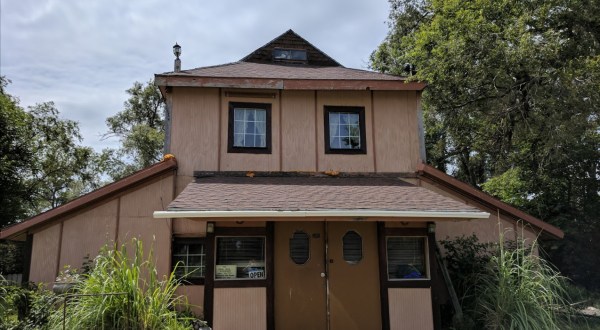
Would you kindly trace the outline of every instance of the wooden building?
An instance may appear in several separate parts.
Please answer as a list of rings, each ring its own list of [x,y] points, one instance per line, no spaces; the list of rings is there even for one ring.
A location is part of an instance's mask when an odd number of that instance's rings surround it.
[[[157,74],[155,80],[168,104],[166,150],[177,158],[166,160],[52,210],[0,231],[0,239],[25,240],[30,248],[28,280],[52,283],[63,265],[80,266],[85,255],[93,255],[107,242],[121,243],[135,236],[153,244],[160,274],[167,274],[178,261],[185,265],[179,271],[189,273],[180,289],[214,329],[431,329],[439,327],[439,306],[448,296],[435,256],[436,240],[475,233],[481,241],[497,241],[500,232],[533,240],[538,236],[562,238],[563,232],[431,167],[426,165],[420,99],[425,83],[408,82],[402,77],[346,68],[290,30],[235,63],[186,70]]]

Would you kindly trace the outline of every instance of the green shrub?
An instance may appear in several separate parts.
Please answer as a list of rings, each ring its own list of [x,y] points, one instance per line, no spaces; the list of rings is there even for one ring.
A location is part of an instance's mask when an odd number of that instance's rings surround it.
[[[47,323],[49,318],[52,304],[56,301],[56,296],[49,291],[44,289],[42,285],[34,285],[30,283],[23,286],[15,285],[6,281],[0,275],[0,330],[9,329],[19,329],[23,330],[34,329],[43,329]]]
[[[535,242],[528,246],[521,240],[504,242],[504,237],[500,237],[500,244],[493,245],[480,243],[474,235],[441,242],[447,252],[445,258],[465,315],[465,321],[461,328],[510,329],[552,329],[567,328],[569,306],[565,289],[566,280],[554,267],[534,253],[537,246]]]
[[[152,250],[145,258],[141,241],[134,239],[130,244],[135,248],[130,258],[125,245],[118,249],[109,249],[106,245],[101,251],[100,255],[95,258],[93,266],[89,273],[82,276],[83,280],[76,285],[76,294],[68,300],[65,321],[67,329],[189,329],[189,320],[179,316],[174,307],[179,304],[186,304],[183,297],[175,295],[175,291],[178,285],[172,272],[167,278],[159,279],[155,265]],[[54,311],[51,317],[51,328],[62,329],[63,313],[61,308]]]

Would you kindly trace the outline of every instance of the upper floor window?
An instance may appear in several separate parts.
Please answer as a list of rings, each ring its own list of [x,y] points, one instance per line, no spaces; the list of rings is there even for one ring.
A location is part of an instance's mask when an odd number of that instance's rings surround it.
[[[365,112],[364,107],[330,106],[325,106],[324,110],[325,120],[325,153],[366,154],[365,123]]]
[[[251,103],[229,102],[228,152],[251,153],[271,153],[271,104],[265,103]]]

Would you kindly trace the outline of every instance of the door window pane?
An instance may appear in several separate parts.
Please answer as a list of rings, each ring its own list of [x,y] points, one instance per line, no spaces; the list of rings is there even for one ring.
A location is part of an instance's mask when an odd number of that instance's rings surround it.
[[[293,261],[295,263],[299,265],[306,263],[308,261],[310,253],[309,250],[309,235],[302,231],[296,231],[293,236],[289,241],[290,257]]]
[[[343,237],[343,257],[345,261],[349,263],[354,264],[358,263],[362,258],[362,238],[357,232],[353,231],[348,231]]]
[[[265,265],[265,237],[217,237],[216,242],[215,279],[220,280],[251,279],[262,279],[266,278]]]
[[[427,257],[426,259],[427,248],[426,237],[387,237],[386,243],[387,253],[388,275],[388,279],[393,280],[428,279]]]

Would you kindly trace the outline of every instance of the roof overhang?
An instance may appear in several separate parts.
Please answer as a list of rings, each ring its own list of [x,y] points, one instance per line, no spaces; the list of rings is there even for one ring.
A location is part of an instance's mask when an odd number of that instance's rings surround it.
[[[556,239],[563,239],[564,233],[561,229],[501,201],[467,184],[458,180],[431,166],[426,164],[418,164],[418,174],[419,178],[438,184],[459,194],[480,203],[490,209],[513,218],[516,221],[521,221],[541,231],[545,236]]]
[[[423,82],[408,82],[396,80],[363,80],[341,79],[274,79],[270,78],[210,77],[183,75],[155,75],[155,84],[163,90],[168,87],[202,87],[225,88],[264,89],[293,90],[371,90],[406,91],[421,91],[428,85]]]
[[[172,210],[174,211],[155,211],[153,215],[156,218],[256,218],[261,218],[258,220],[264,220],[264,218],[359,218],[372,218],[376,219],[385,218],[421,218],[465,220],[480,219],[485,219],[489,218],[490,214],[486,212],[450,212],[406,211],[370,210],[295,210],[282,211],[280,210],[248,211],[192,211],[188,210],[182,211]]]

